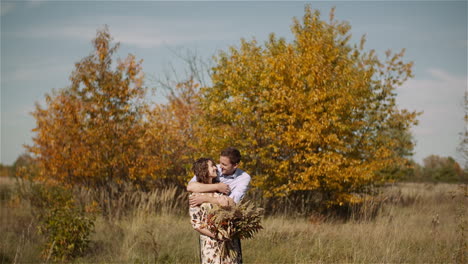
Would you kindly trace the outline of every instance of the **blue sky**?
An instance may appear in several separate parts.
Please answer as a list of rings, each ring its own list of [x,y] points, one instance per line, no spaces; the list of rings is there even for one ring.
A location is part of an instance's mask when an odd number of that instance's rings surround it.
[[[312,8],[321,10],[323,19],[327,19],[331,7],[336,6],[335,18],[350,22],[354,41],[358,41],[364,33],[367,37],[366,48],[375,50],[380,54],[389,49],[396,51],[406,48],[406,61],[415,61],[414,71],[415,77],[397,89],[397,101],[402,108],[424,112],[417,127],[412,130],[417,142],[414,159],[418,162],[430,154],[455,157],[461,163],[461,157],[456,151],[460,138],[459,134],[464,131],[463,95],[467,89],[467,1],[384,1],[242,2],[231,2],[83,1],[1,1],[1,150],[0,163],[11,165],[24,150],[23,144],[31,144],[35,122],[29,113],[34,110],[35,102],[43,103],[45,94],[56,88],[66,87],[75,63],[92,51],[91,41],[95,36],[96,30],[107,24],[115,40],[121,43],[119,57],[124,58],[129,52],[144,60],[143,69],[148,77],[147,86],[156,87],[154,79],[168,71],[171,63],[182,74],[182,63],[174,54],[174,50],[195,52],[204,59],[208,59],[218,51],[239,43],[240,38],[250,39],[255,37],[261,44],[271,32],[291,40],[292,36],[290,29],[293,17],[302,17],[305,3],[310,3]],[[149,99],[158,102],[164,101],[162,95],[156,94]]]

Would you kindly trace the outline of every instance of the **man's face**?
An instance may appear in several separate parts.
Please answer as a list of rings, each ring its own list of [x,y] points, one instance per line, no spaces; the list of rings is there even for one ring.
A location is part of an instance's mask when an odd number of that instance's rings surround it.
[[[239,164],[233,164],[231,163],[229,158],[224,156],[220,156],[220,163],[221,171],[223,175],[232,175],[236,169],[238,165]]]

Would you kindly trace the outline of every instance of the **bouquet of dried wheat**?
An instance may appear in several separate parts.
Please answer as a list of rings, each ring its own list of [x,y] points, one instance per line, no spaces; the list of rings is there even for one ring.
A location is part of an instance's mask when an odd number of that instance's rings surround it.
[[[236,239],[245,239],[252,238],[259,230],[263,229],[261,222],[261,218],[263,214],[263,208],[256,208],[250,201],[232,206],[216,206],[212,209],[208,211],[206,227],[213,233],[216,234],[216,238],[221,241],[224,241],[221,254],[225,256],[228,255],[235,260],[237,252],[232,247],[232,241]]]

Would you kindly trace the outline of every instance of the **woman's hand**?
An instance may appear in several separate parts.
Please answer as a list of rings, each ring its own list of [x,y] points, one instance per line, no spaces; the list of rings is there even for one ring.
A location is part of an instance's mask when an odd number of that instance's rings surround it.
[[[189,204],[191,207],[195,207],[205,202],[209,202],[207,200],[207,198],[212,198],[204,195],[191,195],[189,198]]]

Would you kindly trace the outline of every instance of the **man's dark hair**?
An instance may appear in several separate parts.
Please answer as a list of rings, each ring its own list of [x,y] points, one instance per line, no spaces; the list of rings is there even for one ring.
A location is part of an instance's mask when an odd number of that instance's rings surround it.
[[[220,156],[228,157],[232,165],[233,164],[237,164],[239,163],[241,159],[241,155],[239,151],[235,148],[231,147],[228,147],[221,152]]]

